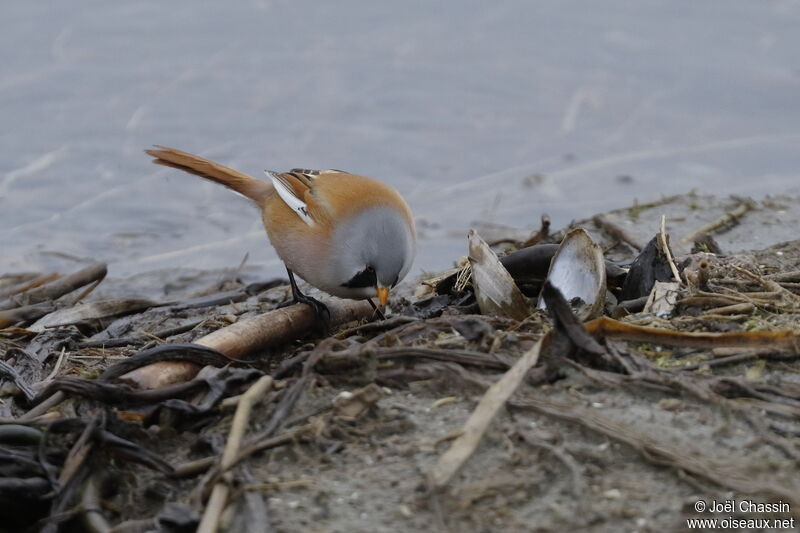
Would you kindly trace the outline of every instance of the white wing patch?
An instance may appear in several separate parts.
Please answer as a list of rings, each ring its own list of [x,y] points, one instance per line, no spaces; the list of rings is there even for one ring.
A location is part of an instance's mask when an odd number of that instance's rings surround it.
[[[265,174],[270,178],[278,194],[285,204],[289,207],[305,222],[312,227],[315,223],[308,211],[307,204],[295,194],[294,190],[286,183],[285,179],[276,172],[265,170]]]

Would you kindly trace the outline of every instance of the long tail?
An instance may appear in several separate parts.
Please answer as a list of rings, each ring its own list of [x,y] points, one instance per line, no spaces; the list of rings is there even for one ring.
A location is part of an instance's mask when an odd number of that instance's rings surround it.
[[[172,148],[157,145],[154,149],[144,151],[154,157],[154,163],[179,169],[226,186],[253,200],[260,205],[273,190],[272,184],[255,178],[196,155]]]

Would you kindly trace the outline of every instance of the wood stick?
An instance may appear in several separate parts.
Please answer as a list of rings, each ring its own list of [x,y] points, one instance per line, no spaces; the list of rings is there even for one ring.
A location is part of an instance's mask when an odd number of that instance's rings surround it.
[[[68,275],[19,295],[11,297],[4,301],[0,302],[0,310],[11,309],[26,305],[31,305],[56,299],[79,288],[102,279],[107,275],[107,266],[104,262],[89,266],[72,274]]]
[[[769,498],[774,498],[789,502],[796,509],[800,504],[800,493],[796,484],[789,486],[776,479],[772,480],[756,477],[742,469],[742,465],[731,462],[727,462],[693,451],[689,451],[661,439],[656,436],[638,430],[603,414],[596,409],[591,409],[578,405],[550,401],[527,395],[513,398],[508,404],[518,408],[533,409],[541,413],[581,425],[586,428],[629,446],[641,454],[650,462],[679,469],[734,491],[749,495],[758,495]]]
[[[669,265],[674,277],[676,283],[683,284],[671,254],[667,238],[665,226],[666,222],[666,216],[662,214],[660,226],[660,240]]]
[[[51,396],[34,407],[24,414],[19,417],[19,420],[24,421],[30,421],[46,413],[50,409],[58,405],[66,399],[66,394],[61,391],[57,391]]]
[[[243,394],[236,411],[221,462],[221,470],[224,472],[232,466],[238,453],[250,416],[253,405],[271,388],[273,381],[272,376],[263,376]],[[215,484],[212,493],[198,529],[197,533],[213,533],[217,530],[219,519],[226,504],[229,490],[226,480]]]
[[[737,221],[747,213],[756,207],[752,200],[743,201],[733,210],[724,214],[717,219],[684,237],[679,243],[686,244],[693,242],[698,235],[703,233],[710,234],[723,227]]]
[[[544,213],[541,217],[541,225],[539,230],[528,239],[522,243],[519,247],[524,248],[532,246],[548,238],[551,224],[551,221],[549,216]]]
[[[50,273],[52,274],[25,276],[22,276],[18,279],[23,280],[16,284],[6,283],[0,284],[0,299],[3,299],[9,296],[22,293],[35,288],[52,281],[60,277],[57,273]]]
[[[55,306],[49,303],[38,303],[40,304],[28,305],[0,311],[0,329],[8,327],[23,321],[33,321],[55,310]]]
[[[709,309],[703,312],[703,315],[722,315],[745,314],[750,314],[756,311],[756,306],[751,303],[740,303]]]
[[[781,282],[800,282],[800,271],[790,271],[788,272],[781,272],[767,275],[763,276],[764,278],[772,281]]]
[[[445,487],[472,454],[478,445],[487,428],[498,412],[505,404],[518,387],[529,370],[537,363],[544,338],[543,336],[539,341],[518,360],[511,369],[507,371],[499,381],[490,386],[462,428],[461,434],[441,457],[428,476],[428,487],[435,490]]]
[[[609,219],[607,215],[597,215],[592,219],[596,225],[604,230],[612,237],[627,244],[639,252],[644,249],[644,245],[635,237],[623,228]]]
[[[195,342],[218,351],[229,357],[238,359],[273,346],[280,345],[300,337],[314,328],[318,320],[313,310],[305,304],[296,304],[244,319],[206,335]],[[189,362],[157,362],[129,372],[120,378],[126,382],[143,389],[157,388],[170,384],[193,379],[200,369],[199,365]],[[330,328],[372,316],[372,307],[365,301],[327,299],[324,301],[330,312]]]
[[[111,526],[105,518],[102,512],[102,508],[100,488],[99,472],[95,472],[86,482],[81,496],[82,518],[83,523],[89,533],[107,533],[111,531]]]
[[[138,331],[136,336],[94,340],[78,343],[77,347],[78,349],[102,347],[108,348],[132,345],[130,344],[144,343],[145,340],[144,335],[148,332]],[[175,327],[160,330],[150,333],[150,335],[163,339],[189,331],[204,323],[207,320],[197,320]]]

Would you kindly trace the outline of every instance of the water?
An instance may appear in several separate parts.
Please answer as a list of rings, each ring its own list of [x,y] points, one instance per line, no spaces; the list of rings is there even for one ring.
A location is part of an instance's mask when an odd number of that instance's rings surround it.
[[[0,271],[70,269],[87,258],[108,261],[112,277],[179,267],[217,268],[238,266],[245,255],[267,275],[280,273],[280,266],[267,242],[257,214],[244,200],[214,184],[151,164],[141,150],[155,143],[191,150],[257,176],[263,168],[341,168],[387,180],[405,195],[418,217],[421,238],[417,269],[442,270],[466,251],[466,230],[478,220],[535,228],[542,213],[550,214],[555,227],[601,211],[691,190],[757,196],[800,191],[800,1],[646,1],[472,2],[304,2],[294,1],[210,2],[6,2],[0,7]]]

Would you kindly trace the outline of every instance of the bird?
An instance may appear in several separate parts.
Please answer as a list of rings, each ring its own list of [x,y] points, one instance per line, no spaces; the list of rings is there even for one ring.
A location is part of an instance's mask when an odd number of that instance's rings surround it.
[[[293,302],[310,304],[318,315],[329,314],[326,305],[300,292],[294,274],[309,284],[333,296],[356,300],[367,299],[381,317],[380,312],[371,299],[376,296],[382,308],[388,303],[390,292],[410,271],[416,252],[416,232],[411,210],[401,195],[392,187],[372,178],[339,170],[315,170],[296,168],[286,172],[263,171],[269,181],[256,178],[197,155],[164,146],[157,145],[144,151],[154,158],[153,163],[182,170],[225,186],[250,199],[259,208],[268,239],[285,265],[291,286]]]

